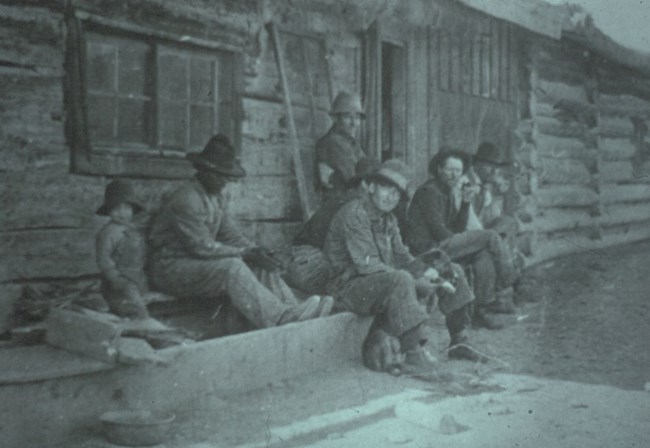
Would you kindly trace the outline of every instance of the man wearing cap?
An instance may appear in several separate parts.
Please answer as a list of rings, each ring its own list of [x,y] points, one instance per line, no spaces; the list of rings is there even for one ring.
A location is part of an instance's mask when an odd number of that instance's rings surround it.
[[[496,291],[510,287],[512,280],[512,268],[499,235],[493,230],[467,230],[470,205],[477,191],[476,185],[462,185],[460,205],[455,202],[454,191],[470,166],[471,160],[469,154],[459,150],[444,148],[430,161],[429,172],[433,177],[418,188],[409,207],[407,214],[407,242],[413,253],[419,254],[436,247],[445,251],[454,261],[471,264],[474,272],[476,300],[472,322],[475,326],[491,329],[498,329],[504,326],[486,315],[495,300]]]
[[[293,302],[285,303],[262,284],[251,270],[247,264],[269,270],[270,254],[242,235],[224,208],[222,192],[227,183],[243,178],[246,174],[237,157],[234,148],[226,136],[220,134],[211,138],[202,152],[186,155],[197,171],[194,177],[167,198],[153,222],[149,237],[151,261],[150,270],[152,282],[158,290],[182,299],[210,298],[217,302],[222,300],[225,293],[233,306],[239,311],[257,328],[268,327],[327,315],[331,309],[332,303],[331,298],[322,301],[320,296],[312,296],[303,303]]]
[[[341,195],[332,197],[319,208],[314,214],[301,228],[294,238],[292,252],[292,259],[287,268],[285,278],[290,286],[305,292],[313,294],[325,294],[325,284],[329,279],[331,268],[323,251],[326,235],[332,221],[337,212],[349,201],[367,192],[367,179],[379,169],[380,163],[377,159],[369,157],[362,157],[355,165],[355,176],[349,180],[349,189]]]
[[[369,179],[367,193],[347,203],[335,216],[330,226],[325,243],[325,252],[333,266],[333,277],[328,283],[328,290],[347,309],[360,315],[374,315],[378,327],[399,340],[402,352],[406,355],[406,362],[418,368],[430,364],[430,356],[423,347],[429,337],[429,330],[424,324],[428,317],[426,309],[419,301],[435,293],[438,272],[419,259],[414,258],[402,242],[396,219],[392,213],[401,197],[408,194],[408,170],[401,160],[389,160]],[[458,283],[455,293],[441,293],[439,307],[445,315],[451,340],[448,356],[453,359],[481,360],[480,356],[466,344],[465,328],[468,322],[467,306],[472,302],[473,297],[461,268],[455,264],[454,271],[458,278]]]
[[[332,197],[340,194],[350,187],[349,183],[355,175],[354,166],[364,154],[357,139],[357,135],[361,120],[365,117],[359,96],[342,91],[335,97],[330,114],[333,118],[334,122],[328,132],[316,143],[315,154],[318,182],[318,189],[323,193],[323,203]]]

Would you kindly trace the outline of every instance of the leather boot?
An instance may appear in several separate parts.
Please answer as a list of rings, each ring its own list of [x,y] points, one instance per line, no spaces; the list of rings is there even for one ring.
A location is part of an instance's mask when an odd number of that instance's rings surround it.
[[[468,337],[462,332],[451,336],[450,345],[448,349],[448,358],[456,360],[465,360],[473,362],[487,362],[487,359],[479,353],[468,343]]]
[[[503,324],[494,320],[494,319],[487,315],[487,311],[485,307],[481,306],[476,306],[473,313],[471,322],[474,328],[485,328],[491,330],[498,330],[503,328],[505,326]]]
[[[515,314],[516,311],[513,300],[514,291],[512,287],[511,287],[497,293],[497,296],[495,300],[486,306],[486,311],[490,313],[507,314]]]
[[[487,360],[474,350],[468,343],[468,339],[465,330],[469,326],[471,305],[467,305],[455,311],[446,316],[446,324],[450,337],[450,344],[447,352],[449,359],[465,360],[485,362]]]
[[[298,322],[319,317],[320,317],[321,307],[321,297],[316,295],[310,297],[300,304],[290,308],[283,313],[277,324],[278,326],[294,322]]]

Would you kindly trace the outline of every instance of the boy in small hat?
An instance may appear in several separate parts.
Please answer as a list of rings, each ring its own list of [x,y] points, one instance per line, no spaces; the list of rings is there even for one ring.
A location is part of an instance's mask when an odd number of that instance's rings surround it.
[[[144,272],[145,249],[144,240],[137,228],[132,223],[133,216],[141,212],[143,208],[130,184],[121,180],[115,180],[108,184],[105,191],[104,203],[95,213],[99,215],[110,217],[110,221],[101,229],[96,238],[96,256],[101,275],[101,292],[108,305],[111,312],[117,316],[134,319],[147,319],[149,315],[142,295],[146,289],[146,278]]]

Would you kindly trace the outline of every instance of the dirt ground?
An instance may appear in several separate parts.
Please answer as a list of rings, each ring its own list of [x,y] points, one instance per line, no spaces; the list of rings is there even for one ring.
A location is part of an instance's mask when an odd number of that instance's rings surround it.
[[[262,441],[270,437],[271,430],[312,416],[361,406],[371,400],[415,388],[429,391],[439,398],[477,394],[485,391],[482,380],[494,373],[519,374],[591,384],[606,385],[634,391],[644,390],[650,381],[650,352],[647,345],[650,338],[650,241],[644,243],[598,251],[587,251],[540,265],[526,272],[532,288],[525,297],[519,297],[516,315],[498,315],[507,326],[500,331],[470,330],[471,343],[491,359],[487,364],[474,364],[460,361],[446,362],[444,351],[449,341],[441,315],[432,318],[438,337],[431,346],[441,361],[442,378],[438,373],[428,378],[395,377],[369,371],[358,365],[342,366],[304,378],[293,379],[239,396],[211,397],[179,414],[173,437],[166,446],[171,447],[203,446],[222,447]],[[285,446],[303,446],[295,443]]]

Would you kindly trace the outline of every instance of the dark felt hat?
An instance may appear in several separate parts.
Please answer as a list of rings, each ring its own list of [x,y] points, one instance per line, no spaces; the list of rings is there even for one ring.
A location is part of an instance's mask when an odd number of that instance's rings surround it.
[[[246,171],[242,166],[234,148],[228,137],[223,134],[217,134],[210,139],[201,152],[187,153],[186,158],[191,161],[194,167],[198,170],[204,170],[226,176],[235,177],[242,177],[246,176]]]
[[[104,203],[97,209],[96,214],[106,216],[110,214],[111,210],[121,203],[127,203],[131,205],[134,213],[138,213],[142,211],[144,207],[137,197],[133,188],[129,182],[122,180],[114,180],[107,185],[104,196]]]
[[[381,162],[377,159],[369,156],[365,156],[358,161],[355,166],[355,174],[350,180],[350,185],[355,185],[364,180],[366,180],[377,172],[381,166]]]
[[[463,163],[463,173],[466,173],[470,167],[472,163],[472,159],[471,155],[464,151],[455,148],[443,147],[439,151],[430,161],[428,168],[430,174],[435,175],[437,174],[437,170],[447,159],[451,157],[460,159]]]
[[[474,162],[480,162],[487,163],[500,166],[505,166],[512,165],[513,163],[512,159],[507,155],[502,154],[502,153],[497,146],[490,142],[484,142],[479,145],[477,152],[474,157]]]

